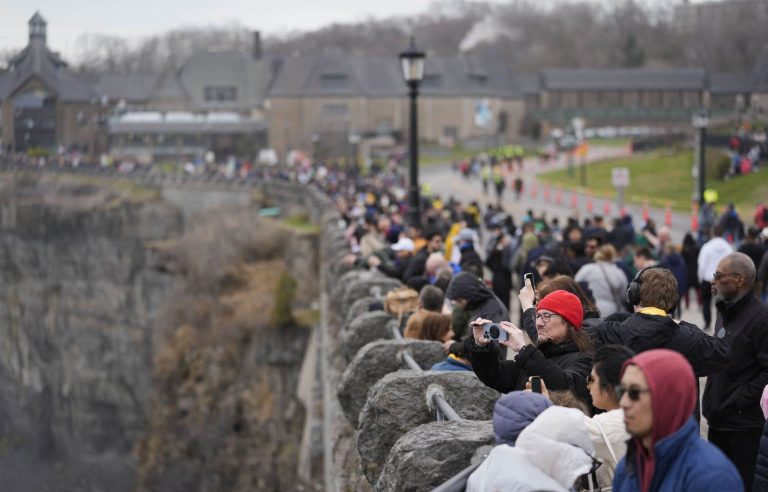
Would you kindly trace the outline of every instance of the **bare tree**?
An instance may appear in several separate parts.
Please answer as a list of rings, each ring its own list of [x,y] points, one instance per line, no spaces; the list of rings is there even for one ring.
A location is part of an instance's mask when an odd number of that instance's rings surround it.
[[[459,0],[442,0],[432,4],[422,15],[344,24],[335,24],[312,31],[265,37],[265,52],[278,56],[299,53],[317,53],[331,48],[345,53],[392,56],[404,48],[408,35],[415,34],[420,45],[435,54],[451,56],[466,52],[495,63],[502,63],[519,71],[532,71],[554,67],[589,67],[696,66],[715,71],[749,71],[754,64],[763,45],[768,42],[768,31],[761,25],[759,16],[751,15],[752,2],[733,2],[728,14],[701,21],[692,31],[682,32],[669,3],[628,0],[595,2],[588,0],[563,0],[555,3],[520,0],[494,4]],[[182,66],[192,53],[202,51],[248,51],[252,40],[250,31],[235,22],[231,25],[200,27],[184,27],[144,39],[134,45],[112,35],[91,35],[81,38],[79,48],[80,67],[89,71],[128,73],[156,72]]]

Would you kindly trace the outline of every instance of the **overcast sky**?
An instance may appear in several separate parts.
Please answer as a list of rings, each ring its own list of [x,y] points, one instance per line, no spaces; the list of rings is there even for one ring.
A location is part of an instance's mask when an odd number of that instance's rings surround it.
[[[351,22],[374,18],[384,18],[396,15],[409,15],[425,12],[431,0],[242,0],[33,0],[28,3],[14,0],[0,0],[0,49],[21,48],[27,44],[27,22],[37,9],[48,22],[48,42],[52,49],[60,52],[73,63],[77,38],[84,33],[108,33],[129,38],[139,38],[183,26],[223,25],[235,22],[268,35],[300,30],[310,30],[336,22]]]
[[[48,23],[48,42],[51,48],[67,56],[74,54],[77,38],[84,33],[108,33],[132,38],[156,34],[182,26],[224,25],[235,22],[268,35],[289,32],[293,30],[310,30],[336,22],[352,22],[369,18],[383,18],[400,14],[412,14],[424,12],[432,0],[385,0],[381,1],[341,0],[147,0],[116,1],[112,0],[34,0],[30,3],[11,0],[0,0],[0,49],[19,48],[26,45],[28,35],[27,22],[37,9]]]

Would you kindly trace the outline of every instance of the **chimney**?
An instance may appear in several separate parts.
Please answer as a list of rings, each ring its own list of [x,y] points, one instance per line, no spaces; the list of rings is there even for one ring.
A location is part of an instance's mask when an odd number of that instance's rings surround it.
[[[260,35],[260,31],[253,31],[253,38],[252,55],[254,59],[261,59],[262,55],[262,51]]]

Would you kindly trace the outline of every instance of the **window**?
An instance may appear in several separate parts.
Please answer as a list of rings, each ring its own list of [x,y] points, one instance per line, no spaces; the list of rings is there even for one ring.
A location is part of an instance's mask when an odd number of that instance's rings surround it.
[[[565,91],[561,93],[561,99],[560,103],[561,107],[566,108],[575,108],[579,107],[579,93],[574,91]]]
[[[233,86],[206,86],[204,89],[204,100],[210,102],[229,102],[237,100],[237,87]]]
[[[687,108],[699,108],[701,105],[701,100],[699,92],[695,91],[685,91],[683,94],[683,105]]]
[[[378,118],[376,121],[376,131],[377,135],[387,135],[391,134],[392,126],[390,118]]]
[[[487,85],[488,80],[488,76],[484,74],[470,74],[469,77],[470,85],[473,87],[483,87]]]
[[[597,91],[585,91],[581,93],[582,103],[582,107],[589,108],[599,107],[599,95]]]
[[[642,93],[642,99],[644,107],[660,107],[662,104],[662,92],[660,91],[649,90]]]
[[[674,91],[670,90],[664,92],[663,101],[664,99],[663,105],[668,108],[671,107],[678,107],[682,106],[682,101],[683,99],[681,91]]]
[[[328,103],[323,105],[321,109],[323,115],[328,116],[346,116],[349,111],[348,105],[341,103]]]
[[[321,84],[323,89],[336,90],[343,89],[347,87],[347,76],[344,74],[332,73],[328,73],[321,76]]]
[[[422,87],[427,88],[435,88],[440,86],[442,82],[442,78],[440,75],[432,74],[426,74],[422,82]]]
[[[623,91],[622,94],[622,103],[623,107],[628,108],[635,108],[640,106],[640,102],[641,94],[639,91]]]

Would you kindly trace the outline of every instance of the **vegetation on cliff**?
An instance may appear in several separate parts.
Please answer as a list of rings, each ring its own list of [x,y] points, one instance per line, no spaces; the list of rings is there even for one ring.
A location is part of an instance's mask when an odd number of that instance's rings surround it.
[[[274,221],[260,220],[247,211],[204,215],[179,241],[155,245],[168,268],[178,273],[182,280],[166,322],[170,330],[154,360],[155,390],[147,436],[137,446],[140,469],[140,490],[218,490],[222,491],[293,490],[300,486],[296,472],[304,412],[295,395],[299,370],[310,330],[294,322],[292,303],[297,283],[284,256],[293,233]]]

